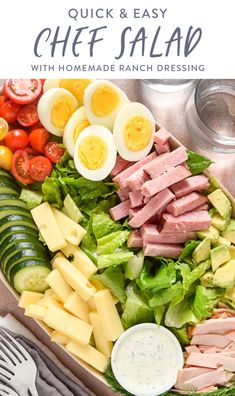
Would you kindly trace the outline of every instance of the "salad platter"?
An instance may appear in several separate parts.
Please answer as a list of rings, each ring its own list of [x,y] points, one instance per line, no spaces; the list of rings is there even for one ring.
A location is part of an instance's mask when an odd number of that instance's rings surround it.
[[[0,278],[16,298],[27,316],[32,317],[62,349],[99,380],[105,381],[117,392],[130,395],[162,395],[193,394],[230,395],[235,389],[235,204],[232,196],[208,170],[211,162],[208,158],[188,150],[157,122],[144,104],[129,101],[125,93],[111,82],[104,80],[32,80],[6,80],[0,100]]]

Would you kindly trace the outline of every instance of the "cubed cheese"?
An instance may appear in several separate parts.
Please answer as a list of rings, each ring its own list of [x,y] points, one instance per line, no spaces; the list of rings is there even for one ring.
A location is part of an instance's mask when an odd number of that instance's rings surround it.
[[[66,258],[59,257],[54,261],[53,266],[54,268],[58,269],[65,280],[71,287],[73,289],[77,292],[84,301],[88,301],[90,297],[91,297],[95,294],[96,290],[95,288],[88,280],[74,265],[69,262]]]
[[[78,224],[76,223],[62,212],[54,208],[52,209],[58,225],[59,226],[64,237],[68,242],[74,245],[79,245],[79,244],[86,233],[86,230]]]
[[[69,338],[61,333],[55,330],[53,330],[51,334],[51,341],[54,342],[58,343],[59,344],[65,345],[69,342]]]
[[[78,294],[78,293],[72,291],[69,296],[65,302],[64,307],[75,316],[76,316],[82,320],[89,322],[89,316],[88,318],[89,308],[88,303],[83,300]]]
[[[71,340],[66,344],[66,349],[71,353],[96,369],[101,372],[104,372],[106,367],[108,363],[108,357],[103,354],[93,347],[89,345],[84,346],[72,340]]]
[[[51,261],[52,267],[53,265],[54,260],[58,257],[64,257],[64,256],[61,252],[57,252],[59,253],[56,253],[53,257]]]
[[[107,288],[100,282],[100,281],[96,279],[92,279],[91,282],[97,290],[102,290]]]
[[[94,297],[91,297],[87,302],[91,311],[95,311],[96,310],[96,306],[94,301]]]
[[[91,325],[58,308],[51,305],[48,309],[46,314],[44,318],[44,321],[48,326],[74,340],[84,345],[89,343],[93,328]]]
[[[53,213],[52,209],[49,204],[46,202],[30,210],[34,220],[48,247],[52,252],[59,250],[65,247],[67,243],[65,239]]]
[[[45,296],[49,296],[54,298],[55,299],[60,302],[62,302],[60,298],[55,294],[53,290],[49,288],[50,289],[47,289],[44,293]]]
[[[27,306],[25,310],[25,315],[31,317],[35,319],[42,320],[43,320],[47,312],[47,308],[39,306],[35,304],[31,304]]]
[[[92,324],[93,328],[93,333],[95,341],[96,348],[107,357],[110,357],[112,352],[113,344],[110,340],[109,342],[104,335],[100,320],[100,318],[97,312],[90,312],[89,315],[90,323]]]
[[[89,280],[90,276],[97,272],[98,268],[97,267],[92,261],[80,248],[69,243],[68,243],[66,247],[62,249],[63,254],[67,257],[71,257],[72,259],[71,261],[74,266]]]
[[[23,291],[20,297],[20,299],[18,305],[18,306],[22,308],[26,308],[28,305],[32,304],[36,304],[38,300],[40,300],[44,295],[41,293],[34,292],[30,291]]]
[[[117,310],[111,293],[108,289],[103,290],[99,290],[94,296],[94,300],[96,307],[100,320],[101,325],[105,336],[109,341],[114,341],[121,335],[124,330]]]
[[[46,279],[46,281],[51,288],[54,292],[61,300],[64,304],[67,299],[72,291],[71,287],[66,283],[63,277],[59,271],[60,270],[54,269],[50,272]]]
[[[41,306],[47,308],[52,305],[57,307],[59,308],[63,308],[62,302],[61,304],[58,300],[51,296],[46,295],[36,303],[36,305]]]

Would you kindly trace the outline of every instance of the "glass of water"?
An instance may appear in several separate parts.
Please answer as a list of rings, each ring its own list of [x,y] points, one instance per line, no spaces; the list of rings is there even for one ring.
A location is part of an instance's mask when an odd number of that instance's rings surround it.
[[[187,128],[191,138],[193,139],[196,144],[205,150],[231,154],[235,152],[235,80],[226,79],[222,80],[219,79],[215,80],[200,80],[197,85],[187,104],[185,117]]]

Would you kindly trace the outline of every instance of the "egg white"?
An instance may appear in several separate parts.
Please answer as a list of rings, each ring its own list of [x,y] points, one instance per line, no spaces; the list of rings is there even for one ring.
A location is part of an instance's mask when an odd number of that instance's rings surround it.
[[[49,90],[49,89],[54,88],[60,87],[60,83],[61,79],[46,79],[43,85],[43,91],[44,93]]]
[[[97,181],[105,179],[110,173],[114,166],[116,162],[116,156],[117,154],[113,136],[111,132],[106,128],[102,126],[98,125],[90,125],[82,131],[78,137],[75,145],[74,154],[74,160],[77,171],[84,177],[88,179],[93,181]],[[107,156],[105,161],[102,167],[98,169],[92,170],[86,168],[80,160],[78,154],[79,146],[83,139],[90,136],[95,136],[101,138],[106,143],[107,147]]]
[[[153,137],[155,129],[155,122],[152,114],[147,107],[139,103],[135,102],[131,102],[122,107],[122,108],[117,115],[114,125],[113,134],[117,150],[120,156],[126,160],[131,161],[137,161],[145,157],[150,151],[153,145]],[[137,151],[130,150],[125,143],[123,131],[124,131],[126,124],[131,118],[136,116],[142,116],[147,119],[150,123],[152,127],[152,137],[148,145],[144,149]]]
[[[84,95],[84,104],[86,112],[88,119],[91,124],[102,125],[111,130],[112,130],[114,123],[115,118],[120,109],[129,101],[125,93],[118,87],[109,81],[107,80],[96,80],[90,84],[85,90]],[[93,95],[98,88],[104,86],[104,85],[112,88],[117,94],[119,98],[119,102],[116,108],[107,116],[101,117],[97,117],[93,112],[91,106],[91,100]]]
[[[62,88],[51,88],[42,95],[38,103],[38,113],[39,119],[43,126],[51,133],[57,136],[62,136],[64,131],[54,125],[51,120],[51,113],[54,104],[60,97],[67,96],[72,100],[74,108],[74,112],[78,106],[78,103],[76,99],[69,91]]]
[[[87,120],[87,118],[84,105],[82,106],[76,110],[72,115],[68,121],[65,128],[63,135],[63,143],[71,157],[75,156],[74,155],[74,149],[75,145],[74,138],[74,133],[77,125],[81,122]]]

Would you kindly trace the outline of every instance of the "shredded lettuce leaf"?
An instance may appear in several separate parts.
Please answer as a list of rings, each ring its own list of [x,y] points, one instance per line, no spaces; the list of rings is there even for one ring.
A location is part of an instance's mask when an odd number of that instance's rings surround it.
[[[169,307],[166,313],[165,320],[165,325],[168,327],[173,327],[178,329],[183,327],[186,324],[194,324],[198,323],[198,320],[190,306],[189,302],[187,298],[186,298],[178,304],[174,305],[173,307]]]
[[[124,276],[122,270],[123,269],[119,266],[120,267],[111,267],[107,269],[101,274],[96,274],[92,276],[92,279],[96,279],[98,280],[111,291],[112,294],[123,304],[125,303],[126,299],[126,294],[124,289],[125,285]]]
[[[200,174],[212,164],[214,162],[209,159],[199,154],[189,150],[187,150],[188,157],[187,164],[192,175],[195,175]]]
[[[176,296],[182,292],[183,292],[183,287],[181,283],[182,282],[178,282],[165,289],[160,290],[154,294],[153,298],[150,299],[149,302],[150,307],[152,308],[167,304],[169,303],[176,298]]]
[[[92,228],[94,235],[96,239],[99,239],[109,234],[122,229],[122,227],[120,223],[113,221],[109,215],[105,213],[101,213],[97,214],[94,214],[92,220]]]
[[[183,286],[186,291],[188,291],[193,283],[197,280],[199,280],[202,275],[211,267],[211,262],[210,260],[206,260],[198,265],[191,273],[187,274],[187,276],[183,282]]]
[[[151,290],[155,292],[162,289],[169,287],[174,283],[176,279],[176,275],[175,264],[172,259],[166,259],[158,257],[154,263],[146,260],[146,262],[137,280],[137,284],[141,290]]]
[[[113,266],[125,264],[134,256],[134,253],[130,251],[120,251],[122,252],[113,253],[109,254],[99,255],[97,259],[97,265],[99,269],[102,269],[107,268]]]
[[[132,287],[129,287],[126,291],[127,298],[124,311],[122,315],[122,322],[125,329],[127,329],[130,327],[140,323],[153,322],[154,322],[154,312],[147,304],[143,297],[135,293]]]
[[[107,254],[115,252],[115,251],[125,243],[129,234],[129,231],[123,230],[125,231],[117,231],[109,234],[102,237],[97,240],[97,253],[100,254]]]

